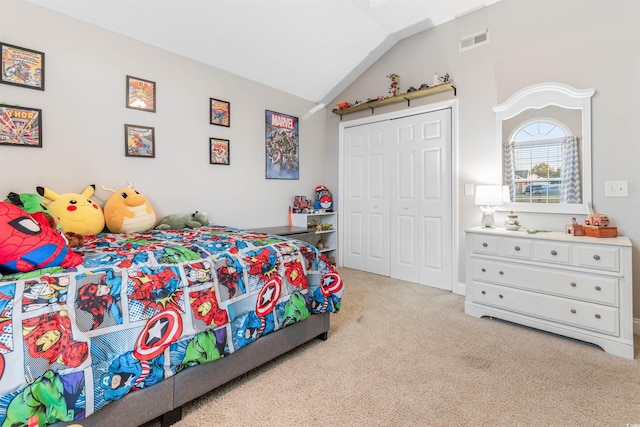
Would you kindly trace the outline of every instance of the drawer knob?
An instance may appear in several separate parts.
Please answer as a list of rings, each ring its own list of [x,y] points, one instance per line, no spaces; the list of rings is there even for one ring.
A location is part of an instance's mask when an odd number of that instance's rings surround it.
[[[599,255],[595,255],[594,254],[593,259],[597,261],[600,260],[600,256]]]
[[[522,249],[518,246],[516,246],[514,247],[515,251],[519,251]]]
[[[575,287],[578,285],[574,282],[571,282],[570,285],[571,287]]]
[[[601,289],[601,286],[595,286],[595,290],[600,291],[601,291],[602,287]]]
[[[499,275],[504,275],[504,272],[503,271],[499,271]]]
[[[486,248],[487,246],[488,248],[488,244],[485,242],[481,244],[483,245],[482,246]]]
[[[555,256],[557,255],[557,251],[556,250],[552,250],[551,253],[551,255]]]
[[[486,293],[486,291],[482,290],[481,292],[484,296]]]
[[[501,299],[505,297],[501,294],[499,294],[499,298],[501,298]]]
[[[485,270],[487,269],[483,268],[481,270],[483,273],[487,271]]]
[[[595,318],[600,319],[601,317],[601,315],[599,314],[595,314]]]
[[[576,314],[576,310],[574,309],[572,309],[570,310],[572,314]]]

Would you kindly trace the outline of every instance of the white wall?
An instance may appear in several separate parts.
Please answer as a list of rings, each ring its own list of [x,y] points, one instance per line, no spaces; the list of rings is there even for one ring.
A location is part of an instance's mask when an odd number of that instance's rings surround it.
[[[581,88],[595,88],[596,92],[592,100],[592,145],[593,199],[596,212],[607,213],[622,234],[629,236],[635,246],[633,250],[635,318],[640,318],[640,223],[637,212],[640,207],[640,54],[640,3],[635,0],[545,0],[503,0],[486,8],[484,18],[489,28],[490,44],[463,52],[458,51],[457,40],[469,30],[464,22],[453,21],[401,41],[332,102],[364,100],[388,93],[389,81],[385,76],[391,73],[400,74],[400,90],[426,83],[431,84],[434,72],[449,72],[456,86],[459,103],[459,128],[457,202],[460,257],[464,254],[464,228],[479,225],[480,215],[471,196],[464,196],[464,183],[499,183],[501,179],[501,154],[495,131],[495,116],[491,107],[504,101],[521,88],[543,81],[557,81]],[[564,225],[570,223],[570,217],[562,215],[519,213],[523,227],[531,229],[564,230]],[[604,180],[628,180],[629,198],[604,198]],[[328,151],[337,156],[339,117],[330,113],[327,122]],[[411,106],[436,102],[453,95],[449,93],[412,101]],[[376,114],[407,108],[405,103],[376,109]],[[344,116],[343,121],[371,115],[367,111]],[[457,281],[464,282],[464,263],[459,263]],[[503,213],[498,215],[497,222],[504,220]]]
[[[0,84],[0,103],[43,109],[43,148],[0,146],[0,194],[2,198],[10,191],[34,193],[36,186],[46,186],[59,193],[80,192],[90,183],[98,186],[94,199],[101,203],[112,193],[99,189],[100,185],[113,188],[124,186],[129,181],[148,198],[160,216],[197,210],[204,212],[216,223],[240,227],[274,226],[287,224],[287,210],[295,194],[313,196],[316,185],[325,184],[325,116],[320,112],[305,120],[301,118],[314,104],[228,73],[64,16],[21,0],[1,0],[0,5],[0,41],[39,51],[45,52],[45,92]],[[265,180],[265,113],[267,109],[295,116],[300,119],[300,180]],[[155,114],[125,108],[126,74],[157,82],[157,110]],[[124,157],[124,123],[156,127],[156,158]],[[210,136],[231,140],[230,166],[209,165],[208,146]],[[211,97],[231,102],[231,128],[209,125],[209,101]]]

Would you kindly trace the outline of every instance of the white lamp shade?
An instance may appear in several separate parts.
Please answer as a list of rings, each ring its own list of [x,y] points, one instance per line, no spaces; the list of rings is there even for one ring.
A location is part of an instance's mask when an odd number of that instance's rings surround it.
[[[486,206],[502,206],[507,200],[508,202],[509,192],[507,186],[493,185],[477,185],[476,190],[475,205]]]

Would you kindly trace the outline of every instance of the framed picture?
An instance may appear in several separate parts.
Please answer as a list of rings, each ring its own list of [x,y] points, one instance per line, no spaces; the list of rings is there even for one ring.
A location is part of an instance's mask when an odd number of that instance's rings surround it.
[[[298,118],[293,116],[266,110],[266,179],[299,179],[299,145]]]
[[[216,125],[230,127],[230,103],[226,101],[210,98],[210,123]]]
[[[25,146],[34,147],[42,147],[42,110],[38,109],[0,104],[0,144],[7,145]]]
[[[126,107],[128,108],[151,112],[156,112],[156,86],[155,82],[134,77],[127,75],[126,94]]]
[[[230,165],[230,141],[226,139],[210,138],[210,164]]]
[[[40,90],[44,90],[45,74],[45,55],[44,53],[0,42],[1,55],[0,78],[0,83],[2,83]]]
[[[125,124],[125,155],[135,157],[146,157],[155,158],[155,129],[152,127],[148,127],[136,125]]]

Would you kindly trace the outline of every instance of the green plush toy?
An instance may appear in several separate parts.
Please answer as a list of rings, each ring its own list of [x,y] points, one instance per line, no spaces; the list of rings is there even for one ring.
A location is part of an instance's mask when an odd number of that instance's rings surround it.
[[[55,215],[47,208],[45,204],[45,200],[38,194],[30,193],[25,193],[19,194],[14,192],[10,192],[7,196],[7,198],[3,201],[11,203],[19,207],[28,213],[43,212],[53,216]]]
[[[209,220],[202,214],[197,211],[195,213],[189,214],[173,214],[166,216],[159,221],[155,228],[159,230],[174,230],[188,228],[196,228],[209,225]]]

